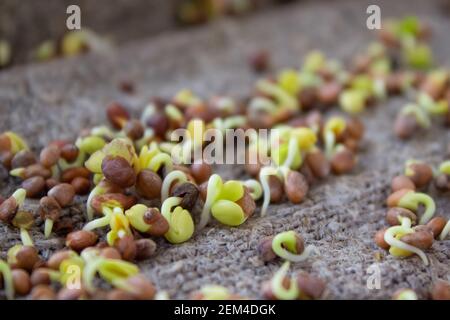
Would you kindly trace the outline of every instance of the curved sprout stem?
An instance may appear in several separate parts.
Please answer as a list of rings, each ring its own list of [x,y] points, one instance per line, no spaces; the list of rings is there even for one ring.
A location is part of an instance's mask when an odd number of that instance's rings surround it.
[[[24,246],[34,246],[32,239],[30,235],[26,229],[24,228],[20,228],[20,234],[21,240]]]
[[[250,194],[253,200],[259,200],[263,194],[261,183],[254,179],[249,179],[243,182],[243,183],[249,190],[250,188]]]
[[[45,238],[49,238],[53,228],[54,222],[52,219],[47,218],[45,221],[44,232],[44,234]]]
[[[83,280],[84,286],[88,292],[94,292],[96,289],[93,283],[94,278],[96,273],[97,273],[99,265],[100,265],[103,259],[98,257],[97,257],[88,261],[83,269],[82,274],[83,274],[82,278]]]
[[[182,182],[183,183],[188,181],[187,177],[185,173],[180,170],[174,170],[167,174],[163,181],[161,192],[161,202],[164,202],[169,196],[170,188],[173,182],[176,181]]]
[[[1,273],[3,277],[5,293],[6,297],[10,300],[14,299],[14,296],[15,292],[12,274],[10,266],[5,261],[1,260],[0,261],[0,273]]]
[[[90,221],[93,219],[94,215],[94,210],[91,205],[92,199],[97,195],[99,195],[103,193],[105,191],[99,186],[97,186],[93,188],[88,197],[86,204],[87,220]]]
[[[413,192],[409,192],[404,195],[400,200],[398,205],[407,209],[415,211],[418,209],[419,204],[423,204],[425,207],[425,211],[420,219],[419,224],[426,224],[433,216],[436,210],[436,206],[434,200],[428,195],[423,193]]]
[[[296,155],[300,155],[300,159],[302,158],[298,146],[298,138],[296,137],[292,137],[289,139],[288,154],[288,155],[283,165],[284,166],[293,169],[297,169],[293,167]],[[300,166],[301,164],[301,160],[299,165]]]
[[[448,235],[450,232],[450,220],[448,220],[440,235],[440,240],[444,240]]]
[[[387,229],[384,235],[384,239],[391,247],[395,247],[404,250],[412,252],[418,255],[422,260],[427,267],[428,264],[428,259],[423,251],[402,241],[395,238],[398,233],[406,232],[411,233],[415,231],[410,228],[411,224],[411,219],[403,217],[401,226],[394,226]]]
[[[161,165],[165,165],[166,169],[169,173],[173,168],[173,164],[171,158],[168,154],[163,153],[159,153],[152,158],[148,166],[148,168],[155,172],[158,171],[161,166]]]
[[[301,254],[295,254],[287,250],[283,246],[284,241],[295,240],[295,233],[289,231],[278,234],[273,238],[272,243],[272,248],[275,253],[280,257],[286,260],[293,262],[300,262],[305,260],[309,257],[312,250],[311,246],[306,247]]]
[[[111,220],[112,212],[110,208],[105,207],[103,210],[104,216],[100,218],[91,221],[86,224],[83,228],[83,230],[90,231],[94,230],[95,229],[104,227],[109,225],[109,224]]]
[[[297,298],[299,294],[299,290],[295,279],[291,279],[289,289],[285,289],[283,285],[284,280],[287,274],[290,264],[287,260],[277,272],[276,272],[271,281],[271,286],[273,294],[278,298],[276,299],[285,300],[293,300]]]
[[[271,194],[270,195],[269,176],[273,175],[278,176],[278,171],[276,168],[272,167],[265,167],[260,170],[260,172],[259,177],[263,191],[264,191],[264,197],[263,204],[261,210],[261,216],[265,216],[268,206],[269,206]]]
[[[207,192],[207,197],[205,201],[203,209],[201,214],[201,218],[198,227],[199,230],[203,229],[207,224],[209,221],[211,208],[214,202],[217,198],[221,190],[217,188],[219,187],[217,186],[221,186],[222,180],[220,176],[216,174],[213,174],[208,181]]]
[[[182,198],[180,197],[168,197],[163,203],[161,207],[161,213],[166,219],[166,220],[170,221],[170,217],[172,210],[173,207],[178,206],[181,202]]]

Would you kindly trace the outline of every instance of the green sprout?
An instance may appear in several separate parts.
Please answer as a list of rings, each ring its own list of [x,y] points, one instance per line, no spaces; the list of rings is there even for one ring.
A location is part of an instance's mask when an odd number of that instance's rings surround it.
[[[269,177],[272,176],[276,176],[281,179],[281,175],[278,169],[274,167],[263,167],[265,168],[261,168],[259,175],[259,179],[264,192],[264,197],[263,204],[261,210],[261,216],[265,216],[266,212],[270,203],[270,194]]]
[[[302,252],[297,252],[297,244],[298,238],[297,234],[293,231],[288,231],[277,234],[273,239],[272,242],[272,249],[276,255],[286,260],[293,262],[300,262],[306,260],[309,256],[311,252],[312,248],[311,246],[306,247]]]
[[[431,125],[431,121],[429,116],[427,112],[417,104],[411,104],[411,103],[406,105],[400,110],[401,114],[406,115],[413,115],[415,118],[417,122],[421,127],[426,129],[430,127]]]
[[[168,197],[163,203],[161,209],[161,213],[168,222],[169,224],[169,230],[164,235],[166,239],[170,242],[174,244],[178,244],[186,241],[190,239],[194,232],[194,223],[190,213],[179,205],[181,202],[182,198],[178,197]]]
[[[397,205],[397,206],[411,210],[416,212],[421,204],[425,207],[425,211],[420,219],[419,224],[426,224],[433,216],[436,210],[436,206],[434,200],[428,195],[424,193],[415,192],[411,190],[411,191],[402,196]]]
[[[250,190],[250,194],[251,196],[255,201],[260,199],[261,198],[263,194],[263,190],[261,185],[260,182],[254,179],[249,179],[243,182],[243,184]]]
[[[109,222],[111,230],[107,233],[107,241],[110,246],[113,246],[117,239],[122,238],[127,235],[132,235],[129,222],[127,218],[124,214],[122,208],[115,207],[110,217],[110,222]]]
[[[347,124],[344,118],[335,116],[329,119],[325,124],[323,133],[323,137],[325,145],[325,153],[328,158],[331,158],[335,151],[337,147],[336,143],[337,137],[343,133],[346,129]]]
[[[298,109],[298,103],[296,99],[287,92],[281,87],[276,84],[271,82],[267,80],[261,80],[257,82],[256,87],[258,90],[267,95],[274,98],[277,102],[280,109],[281,107],[295,111]]]
[[[339,101],[341,108],[346,112],[352,114],[356,114],[360,113],[364,111],[367,97],[366,91],[361,89],[347,89],[340,94]]]
[[[296,300],[299,294],[299,289],[297,283],[295,279],[291,279],[290,282],[289,289],[286,289],[283,284],[285,278],[289,269],[290,265],[289,261],[286,261],[278,271],[276,272],[271,281],[271,288],[274,295],[277,299],[282,300]]]
[[[6,294],[7,299],[11,300],[15,298],[14,297],[15,292],[13,278],[11,270],[9,264],[4,261],[0,259],[0,272],[2,275],[4,283],[5,294]]]

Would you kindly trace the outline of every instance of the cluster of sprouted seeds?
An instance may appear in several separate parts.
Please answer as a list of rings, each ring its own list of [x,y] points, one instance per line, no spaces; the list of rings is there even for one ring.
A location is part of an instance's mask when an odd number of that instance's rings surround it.
[[[285,69],[274,76],[259,79],[250,98],[240,100],[225,96],[215,96],[207,101],[188,90],[182,90],[170,99],[156,97],[143,109],[139,119],[133,118],[125,107],[115,101],[105,109],[110,124],[83,130],[75,141],[52,141],[36,155],[21,136],[9,131],[0,135],[0,162],[22,185],[6,199],[0,199],[0,221],[20,231],[21,242],[8,250],[7,261],[0,260],[0,270],[7,298],[28,295],[34,299],[168,299],[167,291],[157,292],[153,284],[142,275],[136,263],[155,254],[157,237],[175,245],[188,241],[214,220],[225,226],[238,228],[257,212],[262,216],[269,214],[269,205],[286,199],[295,204],[302,203],[313,184],[330,176],[350,173],[357,164],[358,153],[364,133],[364,126],[356,116],[367,107],[396,93],[410,92],[420,84],[438,79],[441,85],[448,80],[439,71],[420,77],[421,73],[407,68],[400,72],[389,50],[401,49],[404,65],[422,68],[431,64],[423,39],[423,25],[413,18],[406,18],[383,31],[382,38],[389,46],[376,42],[347,69],[337,61],[328,59],[318,50],[307,55],[300,69]],[[428,265],[428,259],[424,252],[437,239],[444,240],[449,233],[450,223],[443,218],[434,216],[436,209],[435,201],[423,191],[432,181],[439,190],[450,190],[450,164],[446,161],[434,172],[428,165],[417,161],[408,161],[403,175],[393,180],[387,220],[391,226],[377,234],[375,242],[395,256],[404,257],[416,254]],[[256,250],[263,262],[286,260],[279,270],[263,286],[263,296],[270,299],[322,299],[326,291],[325,281],[301,271],[295,278],[288,275],[290,263],[305,262],[314,250],[294,229],[262,239]],[[243,166],[251,179],[243,180],[222,178],[205,159],[191,159],[195,151],[204,151],[212,141],[205,139],[206,131],[212,128],[223,132],[229,129],[274,129],[270,135],[251,134],[245,147],[245,158],[258,160]],[[66,248],[53,253],[47,261],[41,257],[29,232],[34,226],[36,215],[44,222],[41,230],[45,238],[64,235]],[[73,230],[73,221],[63,215],[64,210],[72,205],[76,196],[84,196],[86,208],[82,230]],[[226,288],[210,284],[191,294],[196,299],[241,299]],[[444,109],[438,95],[419,96],[425,103],[426,116]],[[170,142],[171,133],[184,127],[191,135],[181,143]],[[40,199],[37,212],[30,212],[23,208],[26,198]],[[252,61],[254,69],[260,73],[268,65],[265,54]],[[337,105],[351,116],[326,115],[322,112]],[[432,297],[445,297],[450,287],[447,283],[437,283],[437,292]],[[415,298],[414,292],[404,291],[394,295],[399,299]]]

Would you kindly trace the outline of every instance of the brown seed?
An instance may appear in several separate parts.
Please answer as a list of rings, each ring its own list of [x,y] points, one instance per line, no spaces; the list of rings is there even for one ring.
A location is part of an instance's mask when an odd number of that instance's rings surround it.
[[[149,239],[140,239],[135,241],[136,247],[136,260],[140,261],[148,259],[154,255],[156,251],[157,246],[155,242],[153,240]]]
[[[116,248],[112,247],[106,247],[100,250],[100,256],[108,259],[112,259],[121,260],[122,258],[121,254],[120,253]]]
[[[137,177],[136,189],[139,194],[143,197],[147,199],[155,199],[161,197],[162,179],[154,172],[148,169],[145,169],[140,172]]]
[[[245,170],[249,175],[254,177],[258,175],[262,166],[258,163],[254,164],[251,164],[246,162],[244,166]]]
[[[38,211],[40,216],[43,220],[48,219],[55,221],[59,218],[61,212],[61,208],[58,202],[53,197],[47,196],[42,198],[41,197],[40,204]]]
[[[277,300],[277,298],[273,292],[272,290],[272,286],[271,281],[267,281],[262,284],[262,294],[265,299],[270,300]],[[284,277],[282,283],[282,284],[285,289],[289,289],[290,287],[290,280],[288,277]]]
[[[12,270],[12,275],[15,292],[19,295],[26,295],[30,292],[31,288],[31,283],[29,274],[24,270],[20,269],[16,269]]]
[[[119,86],[118,86],[121,91],[128,94],[131,94],[135,92],[135,88],[133,82],[132,82],[128,80],[122,80],[121,82],[120,80]]]
[[[285,180],[284,185],[284,189],[286,193],[289,200],[293,203],[300,203],[303,201],[309,190],[309,186],[305,177],[300,173],[296,171],[289,171]]]
[[[125,158],[118,156],[113,157],[111,156],[106,156],[102,162],[102,171],[106,179],[110,181],[120,187],[125,188],[131,187],[135,184],[136,180],[136,174],[134,170]]]
[[[107,293],[106,298],[108,300],[135,300],[135,296],[130,293],[124,290],[120,289],[113,289]],[[103,300],[102,297],[101,300]]]
[[[307,87],[303,89],[298,93],[298,99],[300,104],[304,110],[310,110],[315,105],[318,100],[318,89],[313,87]]]
[[[450,300],[450,282],[442,280],[438,280],[434,282],[431,292],[431,296],[433,300]]]
[[[440,174],[435,178],[434,182],[435,188],[442,192],[446,192],[450,190],[450,182],[449,175],[445,174]]]
[[[433,178],[433,172],[432,168],[428,165],[423,163],[413,163],[408,166],[408,171],[411,171],[411,174],[408,173],[408,176],[417,188],[423,188],[429,185]]]
[[[70,250],[64,249],[62,250],[57,251],[51,255],[47,262],[48,267],[55,270],[59,270],[60,265],[62,261],[68,259],[73,256],[74,252]]]
[[[106,111],[108,119],[113,127],[116,129],[121,129],[130,118],[130,116],[128,112],[123,106],[118,103],[114,102],[115,103],[112,103],[108,106]]]
[[[54,291],[50,286],[41,284],[33,288],[31,292],[31,296],[30,296],[32,300],[53,300],[57,297]]]
[[[255,202],[251,196],[249,190],[246,186],[244,189],[244,195],[237,201],[236,202],[242,209],[246,218],[250,217],[254,212],[256,208],[256,206]]]
[[[273,236],[269,236],[262,239],[259,243],[257,249],[259,255],[264,262],[272,261],[273,260],[277,258],[277,256],[273,250],[272,247]]]
[[[248,61],[250,66],[254,72],[259,73],[266,72],[270,65],[270,56],[268,51],[264,50],[259,50],[250,55]]]
[[[346,130],[346,135],[358,141],[362,139],[364,135],[364,131],[365,131],[364,125],[360,119],[356,118],[352,118],[348,120],[347,119]]]
[[[48,270],[45,268],[36,268],[38,269],[34,269],[31,275],[30,280],[33,287],[40,285],[49,285],[51,282],[50,276]]]
[[[284,193],[283,184],[283,183],[278,177],[274,176],[269,176],[269,180],[268,180],[270,191],[270,202],[273,203],[277,203],[281,201]]]
[[[75,195],[75,191],[73,186],[71,184],[65,183],[61,183],[54,187],[48,191],[48,196],[52,197],[58,202],[61,207],[65,207],[71,204],[73,200]]]
[[[405,195],[410,192],[414,192],[412,190],[408,189],[401,189],[396,191],[389,196],[387,200],[387,206],[390,207],[396,207],[404,195]]]
[[[14,265],[14,268],[18,268],[28,270],[26,271],[31,271],[40,260],[38,253],[36,248],[31,246],[22,246],[16,253],[15,257],[16,261]]]
[[[98,238],[98,237],[94,232],[83,230],[78,230],[80,231],[75,231],[68,234],[66,238],[66,246],[75,251],[80,252],[85,248],[93,246],[97,242]]]
[[[61,179],[62,182],[70,183],[71,181],[77,177],[82,177],[88,179],[90,176],[90,172],[87,168],[81,167],[78,167],[74,168],[69,168],[62,172]]]
[[[311,299],[315,300],[321,298],[326,288],[326,284],[323,280],[319,278],[306,273],[301,272],[297,276],[297,284],[300,292],[299,299]]]
[[[134,297],[135,299],[142,300],[149,300],[154,298],[156,291],[156,290],[153,284],[147,279],[142,275],[138,274],[139,275],[132,276],[128,278],[127,277],[126,283]]]
[[[77,300],[81,298],[82,298],[85,293],[83,289],[82,288],[78,289],[70,288],[64,288],[60,289],[57,295],[57,300]]]
[[[400,175],[393,178],[391,184],[391,188],[392,192],[395,192],[401,189],[409,189],[415,191],[415,185],[410,178],[407,177],[403,175]]]
[[[143,126],[139,120],[134,119],[127,122],[124,128],[124,131],[129,138],[134,141],[141,139],[144,134],[144,128]]]
[[[374,240],[377,245],[381,248],[387,250],[391,247],[390,246],[384,239],[384,235],[387,229],[388,229],[387,227],[377,231],[377,232],[374,237]]]
[[[165,135],[170,126],[169,120],[165,114],[161,112],[157,112],[154,114],[146,119],[146,125],[151,128],[152,128],[156,136],[160,137],[161,138],[165,138]]]
[[[11,196],[0,204],[0,220],[5,223],[11,223],[18,210],[18,206],[17,202],[15,198]]]
[[[129,261],[135,260],[137,249],[134,238],[130,235],[126,235],[126,236],[117,239],[114,244],[114,247],[120,252],[122,259]]]
[[[392,226],[396,225],[400,225],[399,217],[406,217],[410,219],[412,223],[412,224],[416,224],[417,220],[417,217],[415,213],[407,209],[399,207],[394,207],[389,209],[386,215],[386,221]]]
[[[144,217],[144,222],[151,226],[147,232],[147,233],[153,236],[163,236],[169,229],[169,225],[166,219],[162,215],[158,209],[154,208],[150,208],[145,212]]]
[[[25,168],[22,178],[27,179],[36,176],[40,176],[46,179],[50,178],[52,175],[51,171],[47,168],[45,167],[41,164],[33,164]]]
[[[81,177],[77,177],[71,181],[71,184],[74,189],[75,193],[78,195],[85,195],[89,193],[91,185],[90,181],[88,179]]]
[[[60,153],[61,153],[60,149],[55,145],[50,145],[42,149],[42,150],[40,154],[40,162],[44,167],[49,168],[50,168],[57,163],[60,157]]]
[[[409,114],[405,115],[403,114],[399,114],[396,119],[394,125],[394,132],[397,137],[404,140],[409,139],[418,129],[418,124],[416,118],[412,115]]]
[[[328,82],[330,83],[326,83],[318,88],[317,93],[317,97],[320,103],[327,106],[337,103],[339,95],[342,89],[341,85],[339,83],[335,82]]]
[[[191,175],[192,175],[197,183],[200,184],[208,180],[212,173],[212,169],[210,165],[206,163],[202,162],[196,162],[191,165],[190,170]]]
[[[28,230],[33,226],[34,222],[34,216],[32,212],[22,210],[17,212],[13,220],[12,221],[12,225],[18,228],[23,228],[27,230]]]
[[[315,178],[319,179],[323,179],[329,175],[331,169],[330,164],[326,158],[323,152],[319,149],[308,153],[307,154],[305,158],[305,161],[307,165],[311,170]]]
[[[415,232],[410,234],[407,234],[401,237],[400,240],[415,247],[419,248],[423,250],[429,249],[432,245],[434,240],[434,235],[431,229],[424,225],[419,225],[414,228]]]
[[[11,167],[12,169],[24,167],[27,167],[31,165],[36,163],[37,161],[36,155],[31,151],[27,150],[22,150],[18,152],[17,152],[11,160]]]
[[[61,149],[60,152],[61,157],[70,163],[76,160],[79,154],[79,150],[74,144],[68,143],[69,144],[65,144]]]
[[[25,188],[27,197],[32,198],[34,198],[40,195],[44,190],[46,186],[45,179],[39,176],[35,176],[27,179],[23,181],[21,185],[24,190]]]
[[[45,182],[46,188],[49,190],[53,188],[54,187],[59,184],[59,181],[53,178],[48,178],[50,179],[46,179]]]
[[[331,168],[334,173],[339,175],[340,174],[344,174],[350,172],[354,167],[356,163],[356,158],[353,152],[346,148],[336,152],[332,157],[331,162]]]
[[[5,168],[10,169],[11,167],[11,163],[14,155],[13,154],[11,151],[1,151],[0,154],[0,164],[2,164]]]
[[[199,193],[199,191],[197,187],[192,183],[188,182],[176,185],[172,193],[172,196],[179,197],[183,198],[182,199],[180,205],[183,208],[189,211],[193,208],[197,200]]]
[[[441,233],[445,226],[447,222],[447,221],[445,218],[441,217],[434,217],[425,225],[433,232],[434,238],[437,238]]]
[[[106,205],[111,207],[113,206],[120,207],[124,210],[127,210],[137,203],[137,198],[134,196],[128,196],[124,194],[118,193],[106,193],[108,194],[98,195],[92,198],[91,205],[94,210],[99,213],[102,213],[103,207]]]

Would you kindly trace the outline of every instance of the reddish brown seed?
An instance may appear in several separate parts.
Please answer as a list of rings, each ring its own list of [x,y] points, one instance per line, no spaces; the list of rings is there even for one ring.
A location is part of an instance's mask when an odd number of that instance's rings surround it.
[[[207,197],[207,191],[208,183],[207,181],[199,185],[199,190],[200,198],[201,198],[203,202],[205,202]]]
[[[0,220],[5,223],[11,223],[12,220],[17,212],[18,206],[17,202],[15,198],[11,196],[0,204]]]
[[[256,206],[255,202],[251,196],[249,190],[246,186],[244,189],[244,195],[237,201],[236,202],[242,209],[246,218],[250,217],[254,212],[256,208]]]
[[[79,154],[79,150],[74,144],[68,143],[63,146],[60,151],[60,156],[68,162],[70,163],[76,160]]]
[[[71,184],[74,189],[75,193],[78,195],[85,195],[89,193],[91,185],[90,181],[88,179],[81,177],[77,177],[71,181]]]
[[[317,96],[320,103],[327,106],[337,103],[339,95],[342,89],[341,85],[339,83],[335,82],[328,82],[330,83],[326,83],[318,88],[317,92]]]
[[[113,102],[108,106],[106,111],[108,119],[113,127],[116,129],[121,129],[130,118],[128,111],[121,105],[119,103]]]
[[[24,167],[27,167],[31,165],[36,163],[37,161],[36,155],[31,151],[27,150],[22,150],[18,152],[17,152],[11,160],[11,167],[12,169]]]
[[[163,236],[169,229],[169,225],[167,221],[157,208],[150,208],[145,212],[144,217],[144,222],[149,225],[151,226],[147,232],[147,233],[153,236]]]
[[[37,163],[38,164],[33,164],[25,168],[22,178],[25,179],[36,176],[40,176],[46,179],[50,178],[52,175],[51,171],[47,168],[42,165]]]
[[[60,289],[57,295],[57,300],[77,300],[81,298],[82,298],[85,293],[83,289],[82,288],[78,289],[74,288],[64,288]]]
[[[92,198],[91,206],[97,213],[102,213],[103,207],[105,205],[121,207],[123,210],[127,210],[137,203],[137,198],[134,196],[128,196],[124,194],[120,193],[106,193],[108,194],[98,195]]]
[[[396,207],[404,195],[410,192],[412,192],[412,190],[408,189],[401,189],[393,193],[388,197],[387,202],[387,206],[390,207]]]
[[[140,172],[137,177],[136,188],[137,192],[143,197],[147,199],[153,199],[160,198],[161,194],[162,183],[162,179],[154,172],[148,169],[145,169]]]
[[[156,291],[156,290],[153,284],[147,279],[142,275],[138,274],[139,275],[132,276],[126,279],[126,284],[130,289],[130,291],[137,300],[149,300],[154,298]]]
[[[98,237],[94,232],[83,230],[78,230],[80,231],[75,231],[68,234],[66,238],[66,246],[75,251],[80,252],[84,249],[91,246],[95,245],[98,239]]]
[[[131,261],[135,259],[137,251],[137,249],[134,238],[132,236],[126,235],[125,237],[119,238],[115,241],[114,246],[119,252],[124,260]]]
[[[318,89],[313,87],[307,87],[303,89],[298,93],[298,99],[301,106],[303,108],[306,110],[310,110],[315,105],[318,100]]]
[[[44,167],[49,168],[50,168],[57,163],[60,157],[60,150],[57,146],[53,145],[49,145],[51,146],[48,146],[43,149],[42,150],[40,154],[40,162]]]
[[[447,222],[447,221],[445,218],[441,217],[434,217],[425,225],[433,232],[434,238],[437,238],[441,233],[445,226]]]
[[[307,299],[311,299],[315,300],[321,298],[326,288],[326,284],[323,280],[319,278],[303,272],[302,272],[297,275],[297,283],[300,293],[298,298],[303,300]]]
[[[102,162],[102,171],[106,179],[110,181],[120,187],[125,188],[131,187],[135,184],[136,180],[136,173],[132,167],[125,158],[118,156],[113,157],[111,156],[106,156]]]
[[[429,185],[433,178],[433,172],[432,168],[428,165],[423,163],[413,163],[408,166],[408,171],[411,171],[411,174],[408,173],[408,176],[417,188],[423,188]]]
[[[113,247],[104,247],[106,248],[102,248],[100,252],[100,256],[109,259],[114,259],[121,260],[122,258],[121,254],[120,254],[119,250]]]
[[[273,250],[272,247],[273,236],[269,236],[262,239],[259,243],[257,249],[259,255],[261,259],[265,262],[271,261],[277,258],[277,256]]]
[[[334,173],[339,175],[340,174],[344,174],[350,172],[354,167],[356,163],[356,158],[353,152],[346,148],[336,152],[332,157],[331,162],[331,168]]]
[[[155,242],[153,240],[149,239],[140,239],[135,241],[136,247],[136,255],[135,259],[139,261],[148,259],[154,255],[156,251],[157,246]]]
[[[362,139],[364,135],[365,129],[364,125],[360,119],[356,118],[351,118],[347,120],[346,129],[346,135],[347,135],[356,140],[360,140]]]
[[[309,186],[305,177],[300,173],[296,171],[289,171],[286,177],[284,184],[284,189],[286,193],[289,200],[293,203],[300,203],[303,201],[309,190]]]
[[[40,216],[43,220],[48,219],[55,221],[59,218],[61,212],[61,208],[58,202],[53,197],[47,196],[42,198],[41,197],[40,204],[38,211]]]
[[[41,284],[33,288],[31,292],[31,296],[30,296],[32,300],[53,300],[57,297],[54,291],[50,286]]]
[[[311,185],[315,183],[316,179],[312,171],[308,165],[302,165],[299,171],[300,173],[304,175],[305,178],[309,185]]]
[[[5,168],[10,169],[11,167],[11,162],[13,158],[14,155],[13,154],[11,151],[1,151],[0,154],[0,164],[2,164]]]
[[[71,204],[73,200],[75,195],[75,191],[73,186],[71,184],[65,183],[61,183],[54,187],[48,191],[48,196],[52,197],[58,202],[61,207],[65,207]]]
[[[17,252],[15,256],[16,260],[16,263],[14,264],[14,268],[18,268],[28,270],[26,271],[31,271],[35,266],[40,259],[36,248],[31,246],[22,246]]]
[[[21,183],[22,188],[26,190],[26,196],[30,198],[34,198],[40,195],[44,190],[46,186],[46,182],[45,182],[44,178],[43,178],[39,176],[35,176],[37,177],[32,177],[25,180]]]
[[[31,283],[29,274],[24,270],[20,269],[16,269],[12,270],[12,275],[15,292],[19,295],[26,295],[30,292],[31,288]]]
[[[36,268],[38,269],[34,269],[31,275],[30,280],[33,287],[40,285],[49,285],[51,282],[50,276],[48,270],[44,268]]]
[[[386,88],[389,94],[392,95],[396,95],[401,93],[403,89],[403,75],[404,74],[396,72],[398,73],[393,73],[388,75],[385,79],[386,83]]]
[[[407,177],[402,175],[400,175],[393,178],[391,184],[391,188],[392,192],[395,192],[402,189],[409,189],[415,191],[415,185],[410,178]]]
[[[245,163],[245,167],[244,165],[245,170],[249,175],[254,177],[258,175],[262,166],[258,163],[253,164],[247,163]]]
[[[135,88],[134,83],[128,80],[121,80],[118,86],[121,91],[128,94],[131,94],[135,92]]]
[[[191,175],[192,175],[197,183],[200,184],[208,180],[212,173],[212,169],[210,165],[206,163],[202,162],[196,162],[191,165],[190,170]]]
[[[403,114],[399,114],[396,119],[394,125],[394,132],[397,137],[404,140],[409,139],[418,129],[418,124],[416,119],[415,116],[409,114],[405,115]]]
[[[249,65],[252,69],[254,72],[261,73],[267,71],[270,65],[270,55],[268,51],[264,50],[260,50],[255,52],[250,55],[248,61]]]
[[[88,179],[90,176],[90,172],[87,168],[81,167],[78,167],[74,168],[69,168],[62,172],[61,179],[62,182],[70,183],[71,181],[77,177],[82,177]]]
[[[62,261],[67,259],[71,257],[74,253],[70,250],[64,249],[65,250],[61,250],[57,251],[51,255],[47,262],[48,267],[55,270],[59,270],[59,267]]]
[[[436,188],[437,189],[442,192],[446,192],[450,190],[450,179],[449,175],[445,174],[439,174],[434,180],[434,185]]]
[[[419,248],[423,250],[429,249],[432,245],[434,240],[434,235],[431,229],[425,225],[421,225],[414,227],[415,232],[410,234],[407,234],[401,237],[400,240],[415,247]]]
[[[265,299],[270,300],[277,300],[277,298],[273,292],[272,289],[272,285],[271,281],[267,281],[262,284],[262,294]],[[282,284],[285,289],[289,289],[290,287],[290,280],[288,277],[284,277],[282,283]]]
[[[45,180],[45,185],[48,190],[52,189],[54,187],[60,183],[59,181],[53,178],[50,178]]]
[[[410,219],[412,223],[412,224],[416,224],[417,217],[415,213],[407,209],[399,207],[394,207],[389,209],[386,215],[386,221],[392,226],[396,225],[400,225],[399,217],[406,217]]]
[[[169,120],[165,114],[161,112],[157,112],[147,119],[146,120],[146,125],[154,130],[155,135],[161,138],[165,138],[165,135],[170,126]]]
[[[387,250],[391,247],[390,246],[384,239],[384,235],[387,229],[388,229],[387,227],[377,231],[377,232],[374,237],[374,240],[377,245],[381,248],[385,250]]]
[[[431,290],[431,296],[433,300],[450,300],[450,282],[442,280],[439,280],[435,281]]]
[[[283,183],[278,177],[274,176],[269,176],[269,180],[268,180],[270,191],[270,202],[273,203],[277,203],[281,201],[283,197],[284,191]]]
[[[176,185],[171,193],[171,195],[177,197],[181,197],[182,199],[180,204],[179,205],[183,208],[189,211],[193,208],[197,200],[199,193],[198,187],[192,183],[188,182],[184,183],[183,183]]]
[[[126,135],[132,140],[139,140],[144,134],[144,128],[140,121],[135,119],[128,121],[123,129]]]
[[[330,164],[321,150],[318,150],[307,153],[307,154],[305,158],[305,161],[307,165],[311,170],[311,171],[316,179],[322,179],[328,176],[331,170],[331,168]]]

